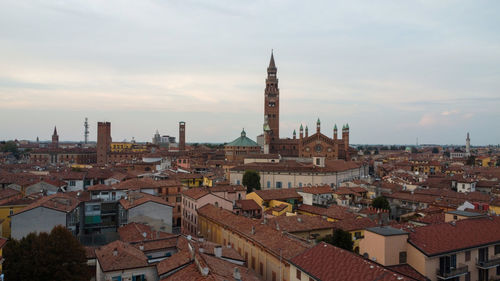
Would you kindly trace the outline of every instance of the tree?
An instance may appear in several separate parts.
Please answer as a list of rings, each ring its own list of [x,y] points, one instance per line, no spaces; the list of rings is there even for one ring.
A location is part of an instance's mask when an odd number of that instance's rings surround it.
[[[6,280],[65,280],[88,281],[90,277],[87,261],[84,248],[74,236],[64,226],[55,226],[50,233],[31,233],[20,240],[9,240],[4,249],[4,259],[3,268]]]
[[[11,152],[13,156],[17,159],[19,159],[19,155],[20,155],[17,145],[14,141],[9,141],[2,145],[0,152]]]
[[[413,146],[412,148],[411,146],[411,153],[414,154],[419,152],[417,148]]]
[[[475,166],[475,160],[476,160],[475,156],[472,155],[468,157],[466,161],[466,165],[473,166]]]
[[[372,201],[372,205],[374,208],[390,210],[390,205],[388,201],[385,197],[381,196],[378,197],[377,197]]]
[[[353,251],[353,241],[350,233],[341,229],[335,229],[333,235],[328,235],[323,238],[318,240],[324,242],[349,251]]]
[[[261,189],[260,180],[260,176],[258,172],[253,170],[246,170],[243,176],[242,183],[247,189],[247,193],[251,193],[255,188],[255,190],[259,190]]]
[[[435,154],[439,153],[439,149],[437,147],[433,147],[432,149],[432,153]]]

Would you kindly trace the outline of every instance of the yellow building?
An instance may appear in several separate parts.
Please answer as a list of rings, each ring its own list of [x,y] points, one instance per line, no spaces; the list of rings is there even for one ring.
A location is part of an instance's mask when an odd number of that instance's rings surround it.
[[[229,246],[236,250],[245,259],[247,267],[253,270],[264,280],[290,280],[290,259],[310,248],[312,246],[293,237],[266,224],[262,224],[249,218],[236,215],[229,211],[208,204],[198,209],[198,229],[202,237],[208,240],[225,246]]]
[[[31,199],[19,199],[17,200],[5,203],[2,205],[0,205],[0,220],[2,220],[2,236],[5,237],[10,238],[11,234],[11,220],[10,215],[14,214],[15,213],[29,205],[29,204],[33,202]]]
[[[283,205],[287,205],[286,209],[282,212],[294,212],[298,204],[302,202],[302,195],[298,194],[296,190],[292,189],[274,189],[272,190],[257,190],[246,195],[246,199],[253,199],[259,206],[263,208],[263,211]]]
[[[147,150],[147,146],[143,144],[140,144],[128,142],[113,142],[110,144],[111,152],[146,152]]]
[[[0,274],[4,273],[3,272],[3,266],[2,268],[3,260],[3,248],[5,245],[7,241],[8,240],[2,237],[0,237],[0,257],[2,257],[2,261],[0,263]]]

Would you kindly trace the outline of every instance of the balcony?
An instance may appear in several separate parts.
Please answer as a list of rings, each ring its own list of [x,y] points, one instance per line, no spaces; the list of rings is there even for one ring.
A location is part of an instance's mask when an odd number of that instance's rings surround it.
[[[446,270],[443,271],[439,269],[436,270],[437,277],[440,279],[445,280],[453,278],[467,274],[468,270],[468,266],[467,265],[459,264],[457,268],[450,268]]]
[[[487,269],[494,268],[500,265],[500,257],[491,257],[490,259],[483,261],[481,261],[476,258],[476,266],[481,269]]]

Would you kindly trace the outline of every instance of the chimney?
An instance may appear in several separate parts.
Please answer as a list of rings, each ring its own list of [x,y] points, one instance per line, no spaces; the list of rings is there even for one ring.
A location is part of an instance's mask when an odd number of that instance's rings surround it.
[[[252,225],[251,232],[252,235],[255,234],[255,227],[253,226]]]
[[[141,245],[140,243],[139,248],[142,252],[144,249],[144,245],[142,244]]]
[[[117,256],[118,254],[118,249],[116,248],[114,248],[113,252],[113,256]]]
[[[278,230],[279,232],[280,228],[279,225],[280,224],[276,223],[276,230]]]
[[[207,276],[209,273],[209,268],[207,267],[203,267],[201,271],[202,276]]]
[[[234,266],[233,276],[234,280],[237,281],[241,281],[241,276],[239,268],[235,267]]]
[[[145,232],[143,232],[142,235],[145,239],[147,237],[147,233]]]
[[[222,257],[222,247],[220,246],[215,246],[214,249],[214,253],[215,257],[220,258]]]

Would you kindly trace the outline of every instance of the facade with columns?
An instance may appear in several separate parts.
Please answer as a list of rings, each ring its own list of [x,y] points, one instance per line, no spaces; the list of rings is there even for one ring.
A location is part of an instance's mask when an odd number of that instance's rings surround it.
[[[296,131],[293,132],[293,138],[280,138],[279,131],[279,91],[277,73],[277,67],[276,67],[273,54],[272,53],[267,73],[264,109],[264,153],[269,154],[279,154],[283,157],[324,157],[328,159],[343,159],[350,160],[349,135],[349,124],[344,125],[341,132],[341,138],[338,138],[338,133],[337,126],[333,127],[332,138],[321,133],[321,124],[319,118],[316,127],[316,133],[309,136],[308,127],[303,128],[301,123],[299,133],[299,138],[297,138]]]

